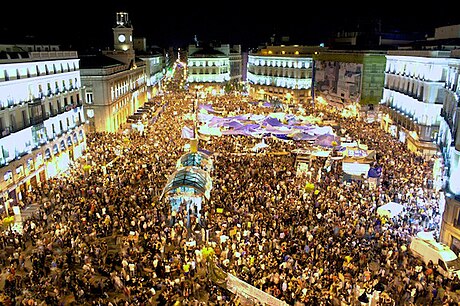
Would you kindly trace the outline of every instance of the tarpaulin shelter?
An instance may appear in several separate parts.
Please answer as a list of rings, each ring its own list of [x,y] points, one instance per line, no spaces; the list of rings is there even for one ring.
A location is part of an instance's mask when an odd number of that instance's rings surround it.
[[[188,139],[193,139],[195,137],[193,128],[185,126],[182,129],[181,138]]]
[[[303,132],[296,132],[289,135],[293,140],[300,140],[313,141],[318,137],[315,135]]]
[[[200,138],[206,135],[214,136],[231,135],[240,135],[258,137],[256,138],[273,136],[287,140],[316,140],[317,137],[323,135],[320,140],[326,141],[328,146],[332,140],[324,140],[329,136],[335,137],[333,129],[329,126],[320,126],[314,125],[309,121],[305,122],[294,115],[281,112],[277,112],[266,115],[243,114],[235,116],[225,117],[215,116],[202,113],[198,114],[198,119],[201,124],[198,130]],[[295,139],[291,136],[298,134]],[[336,143],[340,143],[339,139]]]
[[[209,112],[215,112],[213,106],[208,104],[199,104],[199,109],[204,109]]]
[[[329,134],[330,133],[326,134],[320,135],[315,139],[314,144],[316,145],[324,147],[331,148],[333,147],[341,144],[340,137],[336,136],[337,135]]]
[[[345,163],[354,163],[352,162],[361,163],[365,163],[370,165],[374,160],[375,162],[376,157],[375,150],[365,150],[357,148],[347,147],[345,151],[343,151],[344,158],[343,161]],[[370,166],[369,167],[368,171],[370,168]]]
[[[256,144],[251,150],[251,151],[255,152],[259,152],[261,150],[266,149],[264,148],[269,147],[269,145],[265,143],[265,140],[264,142],[263,138],[261,142]]]
[[[352,178],[357,179],[367,178],[370,168],[371,164],[375,161],[376,156],[375,154],[375,150],[369,150],[361,149],[358,147],[346,147],[346,151],[343,151],[342,167],[343,173],[352,176]]]

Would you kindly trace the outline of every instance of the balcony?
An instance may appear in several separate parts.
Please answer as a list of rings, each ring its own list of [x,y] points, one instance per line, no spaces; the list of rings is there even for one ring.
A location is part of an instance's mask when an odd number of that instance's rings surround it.
[[[11,134],[10,128],[8,127],[4,128],[1,132],[0,130],[0,139],[7,136]]]
[[[0,138],[6,137],[17,132],[27,128],[34,124],[32,122],[30,119],[29,122],[25,122],[25,124],[21,126],[19,126],[11,125],[4,128],[0,133]]]
[[[43,123],[43,122],[49,118],[49,114],[47,113],[48,114],[43,114],[40,116],[31,117],[30,120],[30,125],[35,125]]]
[[[35,98],[27,104],[30,106],[32,106],[41,105],[43,100],[40,96],[40,98]]]
[[[48,113],[40,116],[30,117],[24,124],[20,126],[12,125],[6,127],[2,130],[0,132],[0,139],[8,136],[15,133],[23,130],[34,125],[40,124],[42,123],[49,118],[49,114]]]
[[[78,107],[81,106],[81,102],[79,102],[75,103],[69,104],[65,106],[65,111],[69,111]]]

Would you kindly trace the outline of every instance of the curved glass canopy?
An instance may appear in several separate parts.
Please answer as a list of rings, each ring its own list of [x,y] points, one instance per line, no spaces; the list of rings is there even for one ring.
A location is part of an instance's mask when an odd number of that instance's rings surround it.
[[[209,200],[210,192],[212,185],[211,179],[209,173],[204,170],[194,166],[187,166],[181,168],[176,171],[169,177],[168,181],[161,194],[160,199],[166,194],[173,196],[185,195],[192,196],[200,196],[204,195]]]
[[[213,165],[211,158],[206,154],[198,151],[198,152],[191,153],[187,153],[181,156],[177,162],[177,167],[178,169],[183,167],[192,166],[198,167],[202,169],[207,171],[211,170],[211,169]]]

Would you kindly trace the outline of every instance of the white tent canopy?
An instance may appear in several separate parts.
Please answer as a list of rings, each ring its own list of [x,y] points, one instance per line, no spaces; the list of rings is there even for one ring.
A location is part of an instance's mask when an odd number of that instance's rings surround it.
[[[377,214],[380,216],[387,216],[391,218],[395,217],[400,215],[404,209],[404,206],[398,203],[394,202],[390,202],[377,208]]]
[[[266,141],[262,140],[261,142],[256,144],[256,145],[250,150],[254,152],[258,152],[258,151],[267,147],[269,147],[269,145],[264,142]]]
[[[418,232],[416,236],[421,239],[424,240],[435,240],[434,236],[434,232],[432,231],[427,232],[423,231],[419,232]]]

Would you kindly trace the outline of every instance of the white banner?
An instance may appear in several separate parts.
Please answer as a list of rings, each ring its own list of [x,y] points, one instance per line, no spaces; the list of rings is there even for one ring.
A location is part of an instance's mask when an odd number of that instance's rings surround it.
[[[278,306],[284,306],[288,305],[287,303],[282,301],[267,293],[251,285],[228,273],[227,274],[227,289],[228,289],[235,294],[240,295],[245,298],[255,303],[257,301],[263,305]]]

